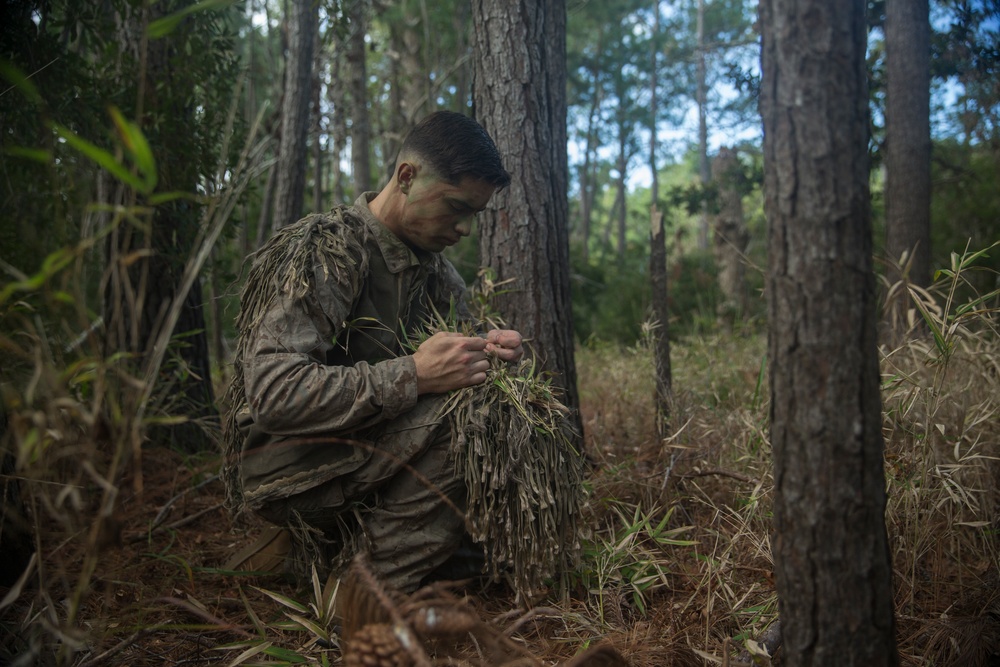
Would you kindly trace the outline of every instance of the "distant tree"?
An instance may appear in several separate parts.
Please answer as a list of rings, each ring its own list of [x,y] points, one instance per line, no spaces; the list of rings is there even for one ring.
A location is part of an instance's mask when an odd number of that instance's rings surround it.
[[[344,6],[348,21],[349,29],[346,54],[349,67],[347,77],[351,102],[350,113],[351,161],[355,197],[365,191],[373,189],[371,161],[371,127],[369,109],[367,62],[365,40],[368,24],[369,0],[349,0]]]
[[[513,179],[511,186],[494,197],[489,208],[481,215],[480,244],[482,263],[495,271],[497,280],[514,280],[495,304],[511,326],[525,335],[542,368],[556,373],[555,381],[566,390],[567,403],[578,408],[569,281],[566,106],[566,7],[562,0],[528,6],[499,0],[473,0],[473,22],[475,29],[474,101],[475,115],[495,140]]]
[[[650,107],[649,111],[650,133],[650,149],[649,164],[652,176],[650,191],[651,206],[650,213],[650,273],[652,293],[651,302],[655,327],[652,332],[655,378],[655,397],[657,433],[661,440],[669,435],[670,403],[672,388],[672,377],[669,324],[669,304],[667,254],[664,217],[659,208],[659,163],[657,155],[658,134],[659,78],[659,37],[661,25],[660,0],[654,0],[652,33],[654,38],[650,40]]]
[[[737,152],[727,147],[722,147],[712,162],[712,177],[718,193],[719,207],[715,216],[713,249],[717,268],[719,286],[724,298],[718,309],[721,320],[726,327],[744,318],[746,311],[746,273],[745,254],[749,240],[749,236],[744,218],[742,199],[745,188],[745,179]]]
[[[946,12],[945,16],[949,19],[941,33],[934,36],[934,76],[959,84],[959,96],[952,108],[953,119],[967,144],[981,142],[989,144],[995,152],[1000,144],[1000,78],[1000,31],[996,28],[1000,20],[1000,4],[993,0],[986,2],[971,2],[967,0],[938,0],[935,4]]]
[[[711,167],[708,152],[708,97],[707,46],[705,31],[705,0],[697,0],[696,7],[695,83],[695,97],[698,114],[698,169],[700,184],[706,189],[711,181]],[[703,204],[698,227],[698,247],[703,250],[709,247],[709,212],[707,199]]]
[[[879,370],[876,343],[876,302],[872,254],[868,150],[869,126],[865,55],[867,40],[864,0],[763,0],[760,7],[763,38],[761,108],[764,123],[765,209],[769,219],[769,270],[767,282],[771,389],[771,438],[774,455],[774,535],[772,541],[785,665],[873,666],[898,665],[893,610],[892,570],[884,520],[886,506]]]
[[[887,273],[890,284],[904,278],[895,265],[905,256],[909,268],[906,277],[911,284],[927,287],[931,279],[930,255],[931,168],[930,104],[931,58],[929,0],[886,0],[885,49],[886,64],[885,157],[886,254],[889,261]]]
[[[318,3],[314,0],[291,0],[289,4],[288,27],[288,43],[285,72],[285,87],[281,115],[281,136],[277,162],[275,166],[277,173],[273,220],[276,229],[292,223],[302,216],[304,202],[308,153],[306,149],[309,125],[309,116],[312,93],[314,54],[318,20]]]

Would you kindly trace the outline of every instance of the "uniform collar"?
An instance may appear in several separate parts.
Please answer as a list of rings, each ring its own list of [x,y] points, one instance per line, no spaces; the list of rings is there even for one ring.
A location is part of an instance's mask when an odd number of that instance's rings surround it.
[[[425,265],[431,260],[431,253],[421,251],[416,253],[383,224],[370,210],[369,203],[377,194],[377,192],[365,192],[354,202],[354,208],[360,215],[368,227],[380,250],[389,271],[394,274],[399,273],[407,269]]]

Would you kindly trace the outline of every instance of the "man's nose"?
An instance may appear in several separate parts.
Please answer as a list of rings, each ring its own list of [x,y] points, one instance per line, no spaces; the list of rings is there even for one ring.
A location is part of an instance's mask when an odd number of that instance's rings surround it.
[[[472,220],[471,216],[462,219],[456,224],[455,229],[460,235],[466,237],[471,234]]]

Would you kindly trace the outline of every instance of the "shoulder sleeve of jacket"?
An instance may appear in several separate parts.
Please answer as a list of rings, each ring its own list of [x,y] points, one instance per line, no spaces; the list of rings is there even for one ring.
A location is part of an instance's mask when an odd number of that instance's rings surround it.
[[[416,405],[416,367],[411,357],[402,357],[373,364],[359,363],[353,366],[327,365],[337,335],[343,330],[366,277],[368,265],[363,233],[342,218],[332,221],[326,216],[313,216],[297,224],[312,225],[288,252],[297,254],[284,265],[285,272],[274,277],[281,287],[263,309],[255,326],[244,334],[251,336],[243,368],[248,407],[255,425],[274,436],[357,430],[393,418]]]

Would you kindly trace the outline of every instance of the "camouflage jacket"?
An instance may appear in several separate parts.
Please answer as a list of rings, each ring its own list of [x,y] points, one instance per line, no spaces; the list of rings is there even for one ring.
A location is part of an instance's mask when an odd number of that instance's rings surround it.
[[[240,335],[245,338],[238,350],[246,401],[237,409],[234,420],[243,437],[240,478],[247,507],[305,490],[362,466],[372,452],[333,442],[329,436],[365,439],[378,426],[415,407],[417,400],[416,367],[406,345],[435,311],[444,315],[455,311],[461,320],[469,317],[464,301],[465,284],[451,263],[438,254],[414,252],[385,227],[371,212],[367,203],[375,193],[365,193],[352,206],[305,218],[285,230],[258,254],[253,264],[274,293],[248,322],[241,312]],[[310,253],[301,275],[288,274],[287,257],[297,252]],[[269,256],[282,256],[284,270],[260,266]],[[244,291],[244,304],[254,276],[253,268]]]

